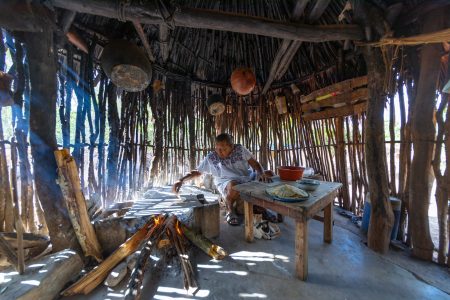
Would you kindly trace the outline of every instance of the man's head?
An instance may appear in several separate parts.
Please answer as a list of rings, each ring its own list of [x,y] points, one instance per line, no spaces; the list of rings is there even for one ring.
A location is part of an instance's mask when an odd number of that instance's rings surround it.
[[[215,140],[215,150],[217,154],[218,154],[220,158],[227,158],[231,153],[233,149],[233,137],[229,134],[225,133],[221,133],[223,134],[218,135]]]

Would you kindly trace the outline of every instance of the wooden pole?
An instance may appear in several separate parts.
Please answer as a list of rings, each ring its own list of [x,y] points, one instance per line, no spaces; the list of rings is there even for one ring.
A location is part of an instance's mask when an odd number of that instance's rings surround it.
[[[155,58],[152,51],[146,35],[140,23],[134,20],[132,22],[139,36],[150,61],[153,62],[155,61]]]
[[[430,176],[432,157],[434,149],[435,127],[433,123],[433,119],[435,103],[436,83],[440,69],[440,45],[429,44],[423,46],[421,50],[420,63],[420,75],[418,83],[417,96],[414,104],[411,128],[414,154],[411,166],[410,195],[410,211],[411,233],[413,249],[413,255],[419,258],[432,261],[434,245],[431,239],[429,228],[428,212],[431,187]],[[431,32],[443,28],[444,24],[444,11],[435,10],[425,16],[423,32]]]
[[[70,248],[79,251],[80,249],[74,231],[67,215],[67,210],[64,205],[61,191],[56,182],[56,162],[52,152],[56,149],[55,127],[56,123],[56,53],[53,43],[53,31],[45,25],[43,32],[33,33],[24,33],[29,62],[31,89],[30,114],[30,137],[31,151],[34,161],[34,175],[36,190],[43,208],[54,251]]]
[[[25,269],[23,240],[23,236],[24,230],[22,220],[20,216],[19,207],[18,193],[17,186],[17,173],[16,169],[17,163],[17,155],[15,143],[15,139],[13,137],[11,148],[11,159],[12,163],[10,173],[11,171],[11,192],[13,200],[14,205],[13,212],[15,224],[15,228],[17,233],[17,269],[20,275],[24,274]]]
[[[340,181],[343,185],[342,190],[343,202],[343,206],[345,210],[350,210],[351,206],[348,187],[347,163],[345,150],[344,131],[344,122],[343,117],[337,117],[336,120],[336,127],[337,149],[337,156],[336,158],[339,162],[339,171],[340,175],[339,177]]]
[[[394,218],[389,199],[389,192],[384,139],[384,119],[383,115],[385,99],[383,91],[384,74],[384,66],[380,49],[376,48],[367,48],[365,54],[366,62],[368,66],[368,78],[369,98],[365,130],[366,138],[366,143],[365,147],[367,171],[371,201],[371,216],[368,235],[368,246],[375,251],[382,253],[386,253],[389,247],[391,230],[393,224]]]
[[[289,47],[293,41],[285,39],[279,47],[271,66],[269,74],[263,89],[262,94],[265,94],[274,80],[278,70],[280,63]],[[293,12],[291,16],[292,21],[298,21],[303,14],[305,8],[309,1],[310,0],[304,1],[297,0],[295,4]]]
[[[229,13],[212,10],[189,8],[181,7],[171,8],[166,17],[161,14],[161,7],[156,2],[137,3],[133,3],[123,6],[123,10],[117,7],[117,2],[110,0],[76,0],[72,1],[58,0],[52,0],[51,2],[55,7],[62,8],[77,12],[98,15],[111,18],[115,18],[129,20],[136,20],[144,24],[162,24],[166,23],[181,27],[198,28],[245,33],[302,41],[317,42],[321,42],[337,40],[359,40],[363,38],[362,30],[358,27],[353,25],[339,25],[317,26],[303,25],[287,22],[282,22],[270,19],[259,17],[255,17],[239,14]]]
[[[379,48],[374,48],[367,46],[364,49],[364,55],[367,66],[369,98],[367,109],[367,114],[366,121],[364,125],[365,135],[365,159],[367,168],[368,188],[370,193],[371,207],[371,215],[368,234],[368,245],[372,250],[382,253],[386,253],[389,248],[391,231],[394,220],[394,216],[392,210],[389,199],[389,192],[388,177],[386,159],[384,121],[384,109],[386,98],[384,86],[386,70],[381,51]],[[370,41],[374,36],[381,37],[384,33],[379,25],[370,21],[383,14],[377,7],[368,2],[352,1],[352,6],[354,10],[355,20],[366,27],[366,38]]]

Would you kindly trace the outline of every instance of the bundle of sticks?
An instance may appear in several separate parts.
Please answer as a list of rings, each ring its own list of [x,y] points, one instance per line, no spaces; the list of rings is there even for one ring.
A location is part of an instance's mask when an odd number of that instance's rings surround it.
[[[88,294],[100,284],[108,275],[111,269],[128,256],[140,249],[140,253],[134,269],[131,274],[126,292],[125,299],[129,300],[134,299],[140,299],[140,293],[145,271],[148,267],[150,261],[149,258],[154,251],[158,249],[163,253],[157,264],[157,268],[162,268],[167,261],[170,253],[175,253],[179,260],[184,276],[184,288],[193,294],[195,294],[199,287],[195,278],[194,270],[189,259],[188,250],[188,245],[190,241],[207,254],[215,259],[222,259],[228,254],[219,246],[214,244],[209,240],[200,235],[195,233],[189,228],[181,223],[175,215],[163,214],[153,216],[131,237],[97,267],[62,292],[61,295],[65,296],[69,296],[77,294]]]

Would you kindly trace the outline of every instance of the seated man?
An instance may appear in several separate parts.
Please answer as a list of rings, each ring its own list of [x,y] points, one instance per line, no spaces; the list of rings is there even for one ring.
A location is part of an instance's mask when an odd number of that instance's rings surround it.
[[[204,173],[209,173],[213,175],[215,183],[220,193],[226,202],[227,216],[227,222],[231,225],[241,225],[236,213],[234,206],[235,202],[239,199],[239,193],[233,190],[233,186],[256,179],[265,182],[271,182],[270,178],[273,174],[269,171],[264,171],[261,165],[245,147],[239,144],[233,144],[233,140],[231,135],[224,133],[217,136],[215,140],[215,151],[209,153],[196,169],[192,171],[173,184],[173,191],[178,193],[184,181],[200,176]],[[251,172],[250,167],[254,170]]]

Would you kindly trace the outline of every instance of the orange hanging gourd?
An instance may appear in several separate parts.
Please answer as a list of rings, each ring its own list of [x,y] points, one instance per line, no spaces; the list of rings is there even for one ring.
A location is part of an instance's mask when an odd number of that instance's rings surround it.
[[[256,78],[253,72],[250,68],[236,68],[231,75],[231,79],[230,79],[233,90],[240,95],[247,95],[252,92],[256,84]]]

